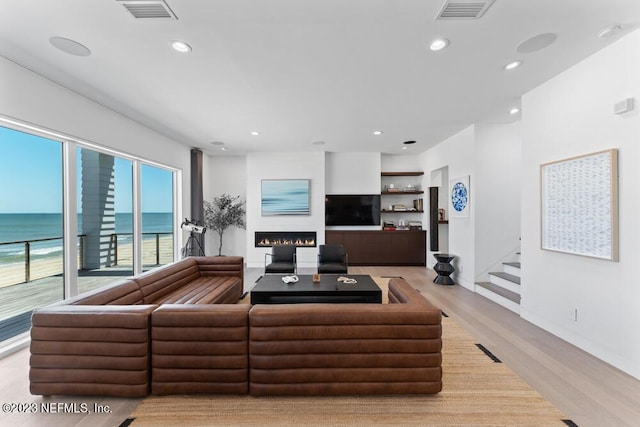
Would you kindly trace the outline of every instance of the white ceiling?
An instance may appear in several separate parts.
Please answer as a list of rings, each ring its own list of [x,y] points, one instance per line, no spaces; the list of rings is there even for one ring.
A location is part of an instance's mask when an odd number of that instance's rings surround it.
[[[201,147],[209,154],[224,154],[210,142],[223,141],[229,155],[251,151],[370,151],[407,154],[420,152],[476,122],[514,120],[507,113],[523,94],[638,27],[640,20],[640,0],[497,0],[479,20],[434,20],[445,0],[166,0],[179,20],[135,20],[117,0],[0,0],[0,55],[191,147]],[[553,45],[533,53],[517,54],[517,45],[533,36],[551,31],[559,36]],[[91,50],[91,56],[72,56],[53,47],[48,40],[56,35],[80,42]],[[433,53],[427,48],[430,41],[440,35],[452,41],[446,50]],[[597,31],[611,24],[620,24],[623,31],[607,39],[597,38]],[[186,41],[194,50],[188,54],[178,54],[168,44],[175,39]],[[524,61],[523,67],[507,73],[501,67],[516,58]],[[403,140],[418,141],[407,150],[401,150]],[[311,145],[316,141],[326,141],[324,146]],[[385,131],[374,137],[373,130]]]

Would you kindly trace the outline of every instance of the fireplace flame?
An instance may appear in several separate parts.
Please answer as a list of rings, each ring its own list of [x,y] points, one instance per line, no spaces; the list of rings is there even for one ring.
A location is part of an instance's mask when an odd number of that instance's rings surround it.
[[[301,247],[307,246],[314,247],[315,245],[315,239],[299,239],[301,238],[293,239],[270,239],[266,238],[258,241],[258,246],[264,246],[268,247],[276,245],[295,245]]]
[[[270,247],[276,245],[294,245],[297,247],[316,247],[316,232],[255,232],[255,247]]]

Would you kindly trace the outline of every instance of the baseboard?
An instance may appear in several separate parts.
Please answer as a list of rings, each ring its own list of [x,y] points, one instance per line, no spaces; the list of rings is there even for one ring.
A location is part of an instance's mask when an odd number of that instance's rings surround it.
[[[26,332],[12,338],[5,340],[0,347],[0,358],[3,358],[23,349],[29,346],[30,342],[30,332]]]

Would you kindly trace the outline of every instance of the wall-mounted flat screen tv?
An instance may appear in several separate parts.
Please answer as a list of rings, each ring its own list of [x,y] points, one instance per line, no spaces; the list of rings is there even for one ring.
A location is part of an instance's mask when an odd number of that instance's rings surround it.
[[[372,195],[325,195],[325,225],[380,225],[380,194]]]

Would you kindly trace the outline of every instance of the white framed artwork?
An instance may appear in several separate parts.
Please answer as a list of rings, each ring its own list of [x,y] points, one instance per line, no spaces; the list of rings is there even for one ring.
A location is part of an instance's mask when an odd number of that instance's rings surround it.
[[[618,154],[616,148],[544,164],[540,166],[541,210],[541,249],[614,261],[618,261],[618,175],[617,160]]]
[[[470,176],[467,175],[462,177],[453,179],[450,180],[449,193],[449,218],[470,218]]]

